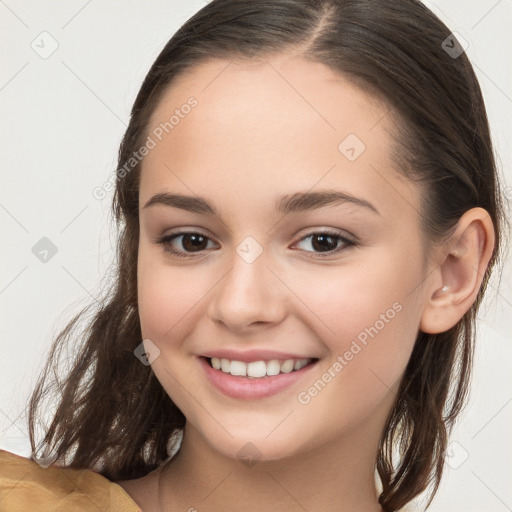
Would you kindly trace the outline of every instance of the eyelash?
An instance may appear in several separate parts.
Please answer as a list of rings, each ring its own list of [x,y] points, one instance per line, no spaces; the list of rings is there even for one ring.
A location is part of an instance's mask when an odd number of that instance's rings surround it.
[[[318,232],[314,232],[300,239],[299,242],[303,241],[318,235],[328,236],[342,242],[341,246],[333,250],[322,253],[321,252],[307,251],[303,250],[301,252],[312,253],[321,258],[331,256],[345,250],[353,248],[357,246],[357,243],[333,231],[320,231]],[[202,233],[193,231],[180,231],[158,238],[155,242],[158,244],[162,245],[167,253],[180,258],[194,258],[194,255],[200,254],[202,251],[186,253],[171,248],[170,242],[174,239],[184,235],[198,235],[210,241],[211,239]]]

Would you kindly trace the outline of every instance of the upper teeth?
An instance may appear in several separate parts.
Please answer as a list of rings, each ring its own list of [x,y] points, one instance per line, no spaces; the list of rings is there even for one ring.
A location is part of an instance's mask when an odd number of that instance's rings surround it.
[[[280,372],[285,373],[289,373],[294,370],[299,370],[311,362],[311,359],[300,359],[296,360],[292,359],[286,360],[281,363],[277,360],[263,361],[263,360],[247,363],[239,361],[213,357],[211,361],[212,368],[237,376],[246,376],[255,378],[278,375]]]

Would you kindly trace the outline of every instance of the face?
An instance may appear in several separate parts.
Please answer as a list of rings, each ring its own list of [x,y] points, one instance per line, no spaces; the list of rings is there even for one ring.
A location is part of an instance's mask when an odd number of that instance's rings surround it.
[[[282,57],[263,62],[242,63],[213,61],[193,69],[172,84],[153,114],[140,182],[140,237],[138,267],[138,295],[141,326],[147,350],[157,356],[151,364],[156,376],[196,432],[211,448],[233,458],[247,442],[254,443],[263,459],[274,460],[346,438],[354,432],[382,427],[416,339],[425,301],[423,284],[427,275],[420,224],[420,191],[398,172],[390,157],[393,144],[389,131],[392,120],[387,108],[324,65],[308,62],[298,57]],[[223,358],[221,370],[210,367]],[[231,375],[248,371],[252,377]]]

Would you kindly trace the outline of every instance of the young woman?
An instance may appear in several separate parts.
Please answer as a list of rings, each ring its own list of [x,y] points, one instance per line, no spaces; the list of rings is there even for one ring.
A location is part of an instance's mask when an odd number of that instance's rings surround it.
[[[80,314],[57,339],[46,370],[32,398],[30,416],[34,462],[2,452],[2,505],[8,510],[55,509],[65,503],[68,510],[222,511],[398,511],[427,489],[432,497],[440,482],[449,432],[463,405],[470,375],[476,313],[499,252],[502,212],[492,145],[481,92],[469,61],[452,33],[418,0],[322,0],[213,0],[181,27],[156,59],[138,93],[121,147],[115,182],[114,210],[120,230],[118,275],[111,292],[84,331],[79,331]],[[34,432],[61,344],[83,340],[66,381],[57,385],[59,405],[41,443]]]

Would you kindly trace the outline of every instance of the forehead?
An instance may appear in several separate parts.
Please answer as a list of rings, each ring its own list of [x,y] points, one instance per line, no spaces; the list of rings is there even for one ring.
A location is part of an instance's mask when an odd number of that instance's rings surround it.
[[[389,130],[392,126],[392,115],[387,107],[323,64],[310,62],[298,57],[284,56],[267,60],[238,62],[232,61],[210,61],[190,69],[175,80],[164,94],[152,116],[148,133],[155,141],[155,146],[144,159],[141,181],[141,205],[151,195],[163,190],[176,190],[186,194],[194,193],[214,198],[225,192],[233,206],[249,207],[252,201],[260,207],[266,197],[272,203],[275,196],[315,188],[342,188],[376,201],[391,214],[396,206],[419,209],[419,195],[412,183],[396,172],[396,165],[391,159],[393,143]],[[237,194],[232,195],[234,183],[239,185]]]

